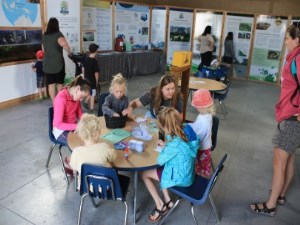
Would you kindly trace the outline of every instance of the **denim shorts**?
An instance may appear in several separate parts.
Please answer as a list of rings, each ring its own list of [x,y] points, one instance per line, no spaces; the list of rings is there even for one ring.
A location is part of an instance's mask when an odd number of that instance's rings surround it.
[[[273,137],[272,142],[275,146],[285,151],[289,154],[293,154],[300,145],[300,122],[296,120],[282,120],[277,126],[275,133]]]

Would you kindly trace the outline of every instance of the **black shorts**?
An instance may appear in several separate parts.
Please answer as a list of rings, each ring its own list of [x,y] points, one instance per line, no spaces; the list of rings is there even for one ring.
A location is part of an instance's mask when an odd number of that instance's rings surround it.
[[[62,70],[57,73],[45,73],[46,75],[47,84],[49,85],[52,84],[64,84],[65,74],[66,76],[65,71],[65,66],[63,66]]]

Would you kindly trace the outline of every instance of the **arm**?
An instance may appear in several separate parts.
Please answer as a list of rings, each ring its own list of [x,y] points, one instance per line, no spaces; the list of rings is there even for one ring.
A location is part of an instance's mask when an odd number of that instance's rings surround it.
[[[165,146],[160,153],[157,159],[157,163],[160,165],[164,165],[165,164],[177,155],[176,151],[173,151],[175,150],[170,147],[172,146],[165,145]]]
[[[132,113],[134,109],[138,108],[143,106],[143,105],[140,100],[141,99],[137,98],[135,99],[129,103],[129,105],[127,109],[128,115],[130,117],[132,117]]]
[[[95,72],[96,85],[98,85],[100,75],[99,72]]]
[[[110,117],[119,115],[111,109],[112,105],[112,103],[113,99],[111,94],[106,97],[104,102],[102,106],[102,110],[104,115],[106,115],[110,116]]]
[[[57,41],[60,46],[69,54],[67,55],[71,54],[71,51],[69,46],[65,38],[63,37],[59,37]]]
[[[76,123],[65,123],[63,120],[65,112],[66,103],[64,98],[60,96],[56,96],[56,97],[54,100],[53,107],[54,105],[54,111],[53,126],[61,130],[75,130],[76,128]]]
[[[212,51],[214,48],[214,39],[211,34],[210,36],[209,34],[210,48]]]
[[[107,159],[108,163],[111,163],[117,158],[117,154],[115,150],[108,145],[107,146],[108,149],[107,154]]]

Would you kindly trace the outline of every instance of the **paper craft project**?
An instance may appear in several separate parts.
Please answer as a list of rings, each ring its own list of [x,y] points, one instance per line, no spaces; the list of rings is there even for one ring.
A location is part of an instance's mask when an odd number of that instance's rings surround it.
[[[115,129],[110,132],[100,136],[102,137],[102,138],[107,140],[113,143],[115,143],[119,142],[128,137],[132,134],[131,133],[123,129]]]

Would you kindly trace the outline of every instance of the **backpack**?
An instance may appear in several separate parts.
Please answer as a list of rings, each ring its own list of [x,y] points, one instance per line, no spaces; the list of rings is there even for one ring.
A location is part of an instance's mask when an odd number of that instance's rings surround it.
[[[292,95],[291,100],[292,105],[297,108],[299,106],[292,103],[293,100],[296,96],[299,91],[300,94],[300,86],[299,81],[297,76],[297,72],[296,57],[295,57],[292,62],[291,67],[291,71],[292,75],[294,78],[297,84],[297,88]]]

